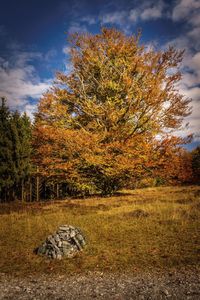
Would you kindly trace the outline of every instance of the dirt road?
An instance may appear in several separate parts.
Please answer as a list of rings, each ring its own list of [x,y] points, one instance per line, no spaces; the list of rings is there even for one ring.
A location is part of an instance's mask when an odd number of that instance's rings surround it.
[[[39,300],[52,299],[63,300],[70,299],[74,300],[81,299],[104,299],[108,300],[151,299],[178,299],[182,300],[189,299],[200,299],[200,272],[194,270],[177,272],[177,271],[164,273],[126,274],[120,274],[102,273],[98,272],[94,273],[89,273],[85,275],[68,276],[43,275],[39,277],[35,276],[31,276],[24,278],[16,278],[2,274],[0,276],[0,299],[30,299]]]

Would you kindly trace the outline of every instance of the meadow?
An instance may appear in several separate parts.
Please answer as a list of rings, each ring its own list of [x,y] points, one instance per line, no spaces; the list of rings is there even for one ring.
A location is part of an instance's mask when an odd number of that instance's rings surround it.
[[[84,199],[68,199],[60,201],[33,203],[24,203],[16,202],[0,204],[0,272],[7,274],[23,276],[30,274],[42,274],[46,273],[63,274],[74,274],[92,271],[125,272],[136,272],[150,270],[171,270],[185,268],[199,268],[200,264],[200,186],[181,187],[165,187],[128,190],[122,191],[114,196],[102,198],[97,196]],[[48,235],[55,232],[60,224],[69,224],[80,227],[88,240],[85,250],[72,259],[67,258],[60,261],[47,259],[34,254],[34,249],[42,243]]]

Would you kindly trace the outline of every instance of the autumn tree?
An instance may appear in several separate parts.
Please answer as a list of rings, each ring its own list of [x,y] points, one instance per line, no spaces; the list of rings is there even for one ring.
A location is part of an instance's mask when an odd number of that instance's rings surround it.
[[[188,137],[184,139],[179,137],[172,136],[168,136],[162,140],[157,142],[157,147],[155,152],[157,157],[156,161],[154,161],[154,165],[152,169],[152,176],[157,179],[157,184],[178,184],[191,183],[193,178],[192,163],[192,158],[190,152],[183,148],[183,143],[188,144],[191,140],[192,136],[188,136]]]
[[[59,176],[83,186],[93,186],[105,193],[109,194],[123,186],[133,177],[139,178],[151,170],[151,155],[155,156],[155,143],[158,136],[162,139],[166,132],[180,128],[183,118],[190,113],[189,100],[179,93],[175,86],[181,78],[178,67],[182,59],[183,51],[178,51],[171,47],[165,51],[157,51],[139,44],[140,34],[128,36],[117,30],[103,28],[100,34],[93,35],[89,34],[75,34],[70,37],[72,70],[70,74],[58,73],[55,84],[40,100],[34,131],[35,159],[40,168],[41,172],[49,176]]]
[[[192,164],[193,176],[194,182],[199,184],[200,182],[200,148],[199,146],[197,147],[193,150],[191,154],[192,158]]]

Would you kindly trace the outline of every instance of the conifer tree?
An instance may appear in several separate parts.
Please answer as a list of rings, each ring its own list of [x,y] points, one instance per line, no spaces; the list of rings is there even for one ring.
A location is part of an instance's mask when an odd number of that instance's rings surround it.
[[[2,98],[2,104],[0,110],[0,183],[1,199],[6,200],[11,200],[16,197],[21,198],[22,184],[23,186],[24,182],[28,177],[30,173],[30,166],[31,144],[31,124],[29,119],[25,114],[21,116],[18,112],[11,113],[8,108],[5,104],[5,100]]]
[[[17,184],[19,191],[21,188],[21,197],[23,201],[24,188],[24,184],[26,180],[27,180],[30,173],[31,167],[30,161],[31,149],[31,124],[29,119],[25,113],[21,116],[17,111],[12,114],[11,120],[10,118],[11,128],[12,140],[13,152],[13,156],[14,168],[13,172],[15,184]]]
[[[5,100],[3,97],[0,109],[0,196],[1,200],[7,200],[8,194],[9,189],[13,186],[14,183],[12,174],[13,172],[12,148],[11,134],[10,119],[10,113],[8,108],[5,104]]]

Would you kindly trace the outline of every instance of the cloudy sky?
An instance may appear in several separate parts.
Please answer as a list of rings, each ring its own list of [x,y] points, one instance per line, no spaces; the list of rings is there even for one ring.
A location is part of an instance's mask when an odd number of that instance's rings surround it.
[[[177,48],[185,49],[185,54],[182,66],[183,77],[179,89],[185,95],[192,98],[192,115],[188,117],[185,123],[191,123],[188,128],[180,132],[181,135],[194,133],[193,147],[200,143],[200,37],[200,0],[103,0],[0,0],[1,7],[0,12],[0,96],[6,97],[10,108],[25,111],[31,116],[36,109],[37,103],[40,96],[51,84],[56,70],[67,71],[68,66],[67,61],[68,54],[67,35],[75,31],[88,31],[95,34],[100,31],[101,26],[116,27],[124,31],[128,34],[135,33],[138,28],[142,29],[142,42],[153,45],[158,49],[164,49],[169,45],[173,45]]]

